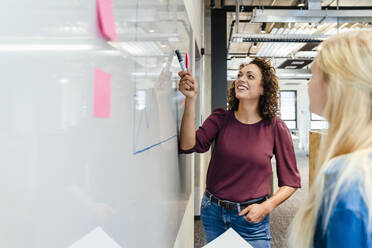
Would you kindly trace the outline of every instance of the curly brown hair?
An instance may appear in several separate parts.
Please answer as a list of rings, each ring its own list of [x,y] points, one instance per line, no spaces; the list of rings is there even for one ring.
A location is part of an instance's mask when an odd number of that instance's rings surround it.
[[[275,73],[275,68],[271,66],[270,61],[260,58],[256,58],[248,64],[241,64],[239,70],[249,64],[253,64],[257,65],[260,69],[262,76],[262,80],[264,93],[260,96],[259,101],[259,113],[261,117],[265,120],[271,120],[278,115],[279,86],[278,82],[278,78]],[[234,111],[238,110],[239,100],[235,95],[235,80],[228,92],[228,110]]]

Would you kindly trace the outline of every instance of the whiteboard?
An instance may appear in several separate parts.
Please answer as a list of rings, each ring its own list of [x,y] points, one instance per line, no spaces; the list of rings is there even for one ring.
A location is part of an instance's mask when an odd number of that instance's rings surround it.
[[[172,50],[192,51],[191,28],[182,0],[114,0],[114,13],[119,42],[108,43],[104,40],[98,29],[95,0],[66,0],[62,1],[28,0],[3,1],[0,11],[0,61],[1,75],[0,108],[1,117],[0,128],[0,247],[15,248],[50,248],[69,247],[86,234],[99,227],[121,247],[172,247],[179,229],[191,191],[191,169],[183,166],[177,153],[177,132],[182,112],[180,105],[183,97],[176,91],[179,66]],[[109,118],[97,118],[93,116],[93,84],[95,67],[111,74],[111,110]]]

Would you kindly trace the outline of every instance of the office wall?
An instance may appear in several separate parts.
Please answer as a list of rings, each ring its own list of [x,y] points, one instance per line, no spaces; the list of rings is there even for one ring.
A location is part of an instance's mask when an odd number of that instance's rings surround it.
[[[183,52],[192,51],[194,42],[190,21],[183,1],[114,0],[114,12],[119,42],[108,43],[103,38],[98,28],[96,2],[92,0],[43,1],[15,0],[3,2],[0,12],[0,63],[2,71],[0,98],[0,111],[2,118],[0,125],[0,195],[3,202],[0,206],[0,247],[22,248],[26,247],[51,248],[68,247],[96,228],[101,227],[109,237],[122,247],[170,247],[184,244],[189,241],[184,230],[191,230],[189,212],[193,191],[193,162],[177,154],[177,136],[182,110],[180,106],[183,97],[176,91],[179,67],[172,50],[177,48]],[[94,117],[94,72],[97,67],[111,75],[110,115],[104,118]]]

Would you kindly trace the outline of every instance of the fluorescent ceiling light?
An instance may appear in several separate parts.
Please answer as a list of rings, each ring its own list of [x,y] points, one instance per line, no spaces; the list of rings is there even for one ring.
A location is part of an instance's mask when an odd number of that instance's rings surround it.
[[[298,57],[307,57],[312,58],[316,56],[317,55],[317,51],[300,51],[298,52],[297,52],[295,56]]]
[[[285,79],[292,78],[294,79],[299,78],[311,78],[311,74],[305,74],[289,73],[278,73],[277,75],[280,79],[287,78]]]

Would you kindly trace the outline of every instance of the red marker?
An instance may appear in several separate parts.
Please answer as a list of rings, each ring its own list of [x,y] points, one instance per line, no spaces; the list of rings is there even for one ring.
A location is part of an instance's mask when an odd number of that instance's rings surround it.
[[[189,68],[190,64],[190,61],[188,52],[186,52],[185,57],[185,65],[187,69],[187,71],[190,71],[190,66]]]

